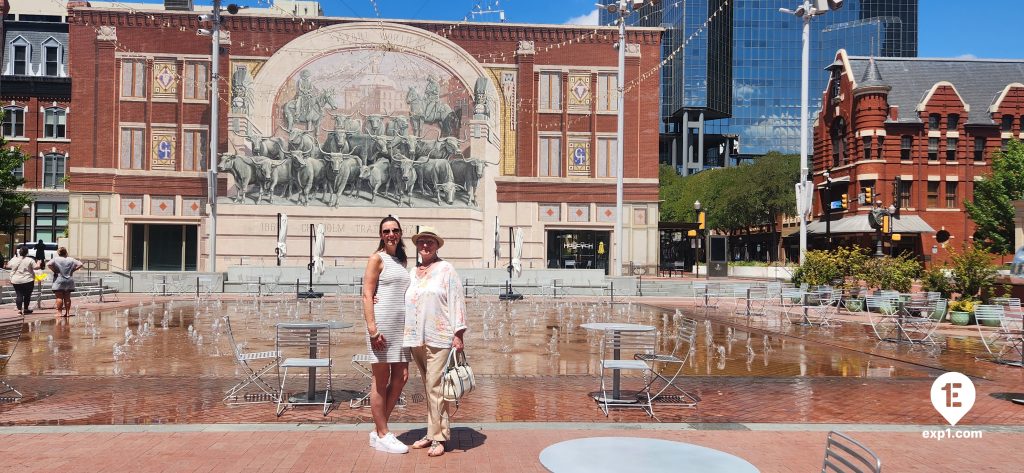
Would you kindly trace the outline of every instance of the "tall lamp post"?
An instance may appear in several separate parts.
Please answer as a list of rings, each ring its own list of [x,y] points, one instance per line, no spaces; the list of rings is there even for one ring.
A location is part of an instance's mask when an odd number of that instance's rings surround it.
[[[217,194],[217,161],[219,121],[219,60],[221,17],[223,10],[235,15],[240,9],[247,8],[234,4],[230,4],[225,8],[221,9],[221,0],[213,0],[212,10],[211,14],[204,14],[199,16],[200,21],[211,23],[209,29],[198,29],[197,34],[204,36],[209,35],[212,39],[211,55],[210,110],[209,141],[208,192],[210,215],[208,230],[209,248],[209,272],[216,272],[216,230],[217,208],[216,202]]]
[[[696,200],[693,206],[697,217],[698,229],[689,231],[687,236],[697,237],[696,243],[695,254],[694,277],[699,277],[700,250],[703,244],[706,226],[706,214],[700,201]]]
[[[618,52],[617,93],[617,130],[616,141],[617,149],[616,172],[616,219],[614,224],[615,244],[615,257],[616,261],[612,269],[612,276],[621,276],[623,264],[624,238],[622,227],[623,213],[623,181],[624,127],[624,85],[626,37],[626,29],[625,20],[632,12],[629,8],[638,9],[646,3],[655,4],[657,0],[615,0],[606,4],[596,4],[597,7],[606,10],[609,14],[618,15],[619,34],[617,46]]]
[[[803,20],[802,38],[801,104],[800,163],[800,179],[798,199],[803,197],[807,185],[808,161],[808,106],[810,22],[813,17],[841,8],[843,0],[805,0],[794,10],[779,8],[780,12],[793,15]],[[805,215],[801,214],[800,220],[799,255],[800,263],[803,264],[807,249],[807,225]]]
[[[30,204],[26,204],[22,207],[24,228],[23,231],[23,245],[27,245],[30,241],[29,236],[31,221],[30,215],[31,209]]]

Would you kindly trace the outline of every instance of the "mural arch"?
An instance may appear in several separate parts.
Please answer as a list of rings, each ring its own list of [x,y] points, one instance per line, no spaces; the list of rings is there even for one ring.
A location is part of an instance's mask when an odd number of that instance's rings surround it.
[[[500,155],[498,96],[490,74],[458,45],[431,32],[405,25],[363,22],[334,25],[309,32],[288,43],[265,62],[242,58],[233,61],[228,153],[221,157],[219,169],[235,178],[225,201],[233,203],[343,207],[414,207],[483,209],[492,198]]]

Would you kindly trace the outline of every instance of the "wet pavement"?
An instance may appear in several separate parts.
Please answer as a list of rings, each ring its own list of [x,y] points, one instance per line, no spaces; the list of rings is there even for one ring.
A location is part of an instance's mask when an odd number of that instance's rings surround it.
[[[929,394],[933,379],[945,371],[960,371],[972,377],[977,389],[977,402],[958,426],[985,428],[987,441],[972,440],[972,459],[996,445],[1019,445],[1024,439],[1024,407],[1012,404],[1007,393],[1024,393],[1024,370],[978,359],[984,352],[975,327],[939,329],[937,347],[879,342],[866,330],[864,315],[842,315],[842,325],[827,328],[794,326],[778,315],[742,317],[727,305],[707,311],[679,298],[643,298],[644,305],[635,302],[611,305],[602,300],[538,299],[508,304],[492,298],[473,298],[469,303],[468,353],[479,384],[457,413],[457,426],[489,425],[486,435],[477,426],[466,438],[442,464],[452,468],[472,459],[491,466],[467,471],[540,471],[536,459],[545,439],[555,441],[592,435],[584,426],[618,435],[639,435],[633,429],[665,425],[671,430],[650,432],[652,437],[692,441],[723,450],[770,440],[807,448],[780,455],[739,448],[762,471],[806,471],[819,464],[825,434],[812,427],[838,425],[854,431],[916,426],[949,427],[931,406]],[[261,446],[289,442],[296,424],[355,430],[329,438],[327,445],[354,439],[357,446],[339,454],[355,472],[378,468],[421,471],[421,462],[384,456],[363,446],[370,416],[368,408],[350,409],[347,401],[364,391],[368,382],[350,364],[351,355],[365,352],[365,338],[358,299],[330,297],[316,301],[231,299],[197,302],[160,297],[122,296],[122,303],[77,304],[77,316],[62,320],[40,311],[28,317],[21,343],[2,375],[26,395],[19,403],[0,403],[0,437],[15,436],[20,446],[53,443],[55,432],[16,431],[30,426],[255,425],[234,433],[179,434],[156,431],[125,438],[129,429],[103,434],[75,431],[76,442],[114,442],[122,447],[149,442],[155,458],[166,459],[165,442],[200,441],[210,459],[196,468],[171,462],[157,471],[231,471],[247,469],[261,458],[257,471],[318,471],[318,467],[299,461],[304,450],[292,448],[293,464],[255,452],[247,441],[257,438]],[[611,321],[655,325],[661,349],[671,350],[678,318],[689,317],[698,320],[698,335],[682,385],[702,399],[696,409],[655,404],[659,425],[638,409],[616,409],[607,418],[586,394],[599,388],[599,335],[580,328],[581,323]],[[269,403],[227,406],[221,399],[241,374],[232,357],[231,338],[247,352],[273,349],[274,325],[277,321],[340,320],[354,323],[353,328],[332,331],[335,406],[326,417],[315,408],[288,409],[279,419]],[[914,434],[861,432],[876,448],[889,453],[897,439],[934,453],[921,464],[950,466],[927,471],[958,471],[952,466],[977,464],[958,459],[934,463],[944,453],[940,443],[921,440],[921,427]],[[418,374],[413,374],[405,390],[409,405],[395,410],[393,421],[414,428],[423,420],[423,393]],[[58,454],[24,471],[92,471],[123,468],[113,449],[106,460],[101,456],[69,469]],[[251,453],[249,460],[230,463],[209,452],[241,442],[235,447]],[[893,471],[915,471],[912,454],[902,452]],[[1006,463],[1000,458],[989,471],[1015,471]],[[299,378],[285,390],[302,392],[306,380]],[[262,426],[280,426],[285,431],[266,435]],[[624,389],[641,382],[640,378],[623,378]],[[751,425],[768,426],[769,433],[749,432]],[[303,446],[320,437],[301,435]],[[5,306],[0,317],[11,315]]]

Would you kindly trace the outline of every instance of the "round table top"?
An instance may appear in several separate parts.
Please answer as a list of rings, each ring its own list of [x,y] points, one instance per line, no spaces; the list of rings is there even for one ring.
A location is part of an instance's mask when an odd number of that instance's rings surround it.
[[[691,444],[643,437],[592,437],[564,441],[545,448],[540,454],[540,462],[549,471],[557,473],[648,472],[715,471],[737,473],[758,473],[758,469],[742,458],[718,450]]]
[[[597,323],[586,323],[581,325],[584,329],[605,331],[609,330],[618,331],[650,331],[655,329],[655,326],[629,323],[606,323],[601,322]]]

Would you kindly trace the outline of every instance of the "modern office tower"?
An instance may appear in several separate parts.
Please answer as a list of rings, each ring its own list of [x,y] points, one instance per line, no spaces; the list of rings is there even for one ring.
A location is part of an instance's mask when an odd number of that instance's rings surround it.
[[[662,115],[661,162],[674,164],[682,174],[690,174],[707,168],[731,165],[773,151],[799,153],[801,50],[801,20],[779,12],[779,8],[796,8],[800,0],[678,0],[645,7],[629,17],[630,25],[664,27],[663,56],[677,54],[662,70]],[[852,55],[888,57],[913,57],[917,55],[918,0],[846,0],[841,9],[814,18],[811,24],[810,79],[809,96],[811,117],[820,107],[820,97],[829,78],[826,68],[832,63],[837,49],[845,49]],[[614,19],[602,11],[601,24],[610,24]]]

